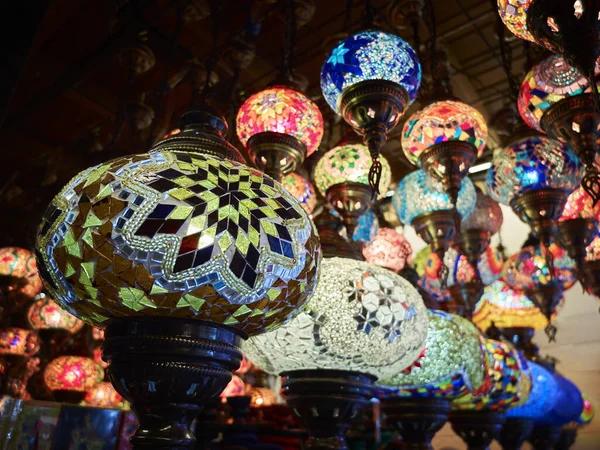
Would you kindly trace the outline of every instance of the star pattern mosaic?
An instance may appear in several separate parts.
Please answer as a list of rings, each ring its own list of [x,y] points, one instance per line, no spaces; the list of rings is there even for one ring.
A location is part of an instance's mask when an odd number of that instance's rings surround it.
[[[198,153],[164,151],[120,158],[86,170],[72,180],[54,200],[46,212],[38,238],[39,257],[48,288],[65,308],[96,326],[115,316],[140,315],[162,315],[203,319],[236,327],[250,335],[267,329],[286,320],[308,299],[316,283],[320,248],[314,227],[296,200],[277,183],[260,172],[238,163],[221,160]]]
[[[410,283],[395,273],[367,263],[343,258],[329,258],[322,261],[320,280],[313,296],[307,304],[304,311],[291,321],[279,329],[250,339],[243,344],[244,351],[249,359],[264,370],[276,375],[288,370],[317,369],[353,370],[381,377],[390,376],[406,368],[419,356],[425,342],[428,318],[425,307],[420,296]]]

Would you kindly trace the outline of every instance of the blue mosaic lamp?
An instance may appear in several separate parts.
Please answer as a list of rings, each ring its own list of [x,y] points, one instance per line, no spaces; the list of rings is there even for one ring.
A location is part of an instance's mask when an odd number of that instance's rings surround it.
[[[574,421],[578,420],[583,410],[584,401],[581,393],[579,389],[573,382],[559,374],[555,372],[554,376],[557,387],[556,392],[556,400],[552,408],[547,409],[545,414],[535,419],[535,425],[541,425],[562,426]]]
[[[339,43],[331,52],[324,63],[321,72],[321,89],[326,100],[335,112],[342,115],[344,119],[364,140],[369,149],[373,162],[370,173],[370,183],[373,190],[378,191],[381,166],[378,160],[380,151],[387,139],[387,133],[396,126],[406,109],[416,98],[421,79],[421,68],[415,52],[406,41],[395,35],[378,30],[366,30],[352,35]]]
[[[557,392],[558,386],[555,376],[541,365],[534,362],[528,362],[529,367],[531,374],[532,387],[528,398],[526,402],[519,406],[509,409],[506,413],[506,418],[524,418],[534,420],[541,420],[547,412],[553,408],[557,400],[558,396]]]

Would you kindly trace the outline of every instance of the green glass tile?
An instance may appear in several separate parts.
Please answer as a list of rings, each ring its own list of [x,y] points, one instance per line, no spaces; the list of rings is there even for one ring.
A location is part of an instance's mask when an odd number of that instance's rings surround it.
[[[246,256],[250,243],[249,239],[242,233],[239,233],[235,241],[235,245],[238,250],[245,256]]]
[[[218,243],[220,248],[222,252],[226,252],[229,247],[231,246],[232,242],[231,238],[229,234],[230,233],[225,232],[218,240]]]
[[[179,205],[172,211],[168,218],[170,219],[183,220],[187,219],[189,217],[193,210],[193,206],[183,205]]]
[[[170,196],[179,200],[184,200],[191,197],[195,195],[194,193],[186,189],[182,188],[177,188],[168,192]]]
[[[110,185],[106,185],[98,194],[95,198],[95,199],[93,200],[98,201],[109,196],[112,192],[111,186]]]
[[[248,233],[248,237],[250,241],[254,246],[258,248],[260,243],[260,233],[252,228],[249,228]]]
[[[67,246],[71,245],[76,242],[76,240],[72,230],[73,229],[69,227],[66,232],[65,234],[62,242],[63,246]]]
[[[196,312],[198,312],[204,304],[205,300],[201,298],[194,296],[190,294],[186,294],[183,298]]]
[[[173,182],[182,187],[187,187],[191,186],[195,184],[194,180],[191,179],[186,176],[182,176],[172,180]]]
[[[238,316],[246,314],[250,312],[252,310],[245,305],[241,305],[233,314],[234,317],[238,317]]]
[[[262,222],[261,220],[261,225],[262,229],[264,232],[273,236],[277,236],[277,231],[275,227],[271,222],[263,220]]]
[[[281,290],[275,288],[271,288],[267,293],[267,295],[271,301],[272,301],[276,300],[281,293]]]
[[[233,325],[238,323],[239,321],[232,316],[229,316],[224,323],[226,325]]]
[[[93,261],[88,261],[86,262],[82,262],[81,265],[82,270],[86,272],[88,277],[90,280],[94,278],[95,274],[95,262]]]
[[[268,207],[265,207],[261,208],[261,210],[267,217],[271,219],[275,219],[279,217],[278,215],[272,208]]]
[[[81,237],[81,240],[88,244],[90,247],[94,248],[94,244],[92,234],[92,232],[90,228],[87,228]]]
[[[79,258],[82,258],[82,252],[78,242],[65,246],[67,253],[72,256]]]
[[[156,284],[153,284],[150,293],[150,295],[154,295],[167,293],[170,292],[166,289]]]
[[[65,271],[64,276],[67,278],[74,274],[75,273],[75,269],[73,268],[71,264],[67,263],[65,269]]]
[[[85,188],[99,179],[108,171],[111,165],[109,164],[105,164],[90,172],[87,177],[85,183],[83,187]]]
[[[198,216],[191,219],[186,235],[191,235],[196,233],[200,231],[204,228],[206,221],[206,216]]]
[[[101,226],[104,222],[97,217],[94,213],[90,211],[87,216],[85,221],[83,225],[83,228],[87,228],[95,226]]]
[[[256,316],[263,315],[264,312],[262,310],[258,309],[257,309],[255,310],[254,310],[250,317],[254,317]]]
[[[219,208],[219,202],[220,204],[219,198],[215,198],[207,202],[207,204],[205,212],[207,214]]]
[[[178,161],[177,163],[178,167],[182,170],[195,172],[196,168],[197,167],[193,164],[181,161]]]

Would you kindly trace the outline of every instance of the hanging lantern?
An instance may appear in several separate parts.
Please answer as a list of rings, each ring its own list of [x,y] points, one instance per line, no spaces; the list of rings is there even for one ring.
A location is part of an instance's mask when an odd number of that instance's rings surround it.
[[[387,139],[388,133],[397,125],[405,110],[416,98],[421,78],[421,67],[414,51],[409,44],[399,37],[382,31],[370,30],[356,33],[342,41],[332,50],[321,69],[321,88],[326,101],[336,113],[341,114],[345,121],[362,137],[374,161],[369,174],[369,182],[374,191],[385,192],[379,185],[382,168],[379,162],[380,152]]]
[[[37,239],[38,256],[49,292],[65,309],[94,326],[106,327],[104,354],[117,390],[141,417],[137,436],[144,436],[145,445],[162,445],[173,409],[183,419],[175,434],[167,437],[191,447],[193,439],[189,427],[202,402],[219,394],[242,359],[239,347],[241,339],[276,327],[295,315],[312,294],[317,280],[320,249],[315,227],[294,198],[275,180],[240,163],[241,154],[223,138],[227,126],[218,113],[204,106],[184,114],[180,124],[181,132],[158,143],[149,154],[122,157],[83,171],[65,187],[48,208]],[[185,358],[189,365],[164,365]],[[158,381],[151,386],[144,381],[147,377]],[[215,344],[224,351],[213,352]],[[154,417],[146,422],[147,413]]]
[[[29,357],[34,355],[39,351],[41,342],[37,333],[34,331],[13,327],[8,327],[0,330],[0,355],[13,355]]]
[[[582,173],[582,167],[579,159],[572,150],[559,142],[540,136],[531,136],[515,141],[495,156],[490,169],[487,174],[487,191],[492,198],[500,203],[510,206],[523,222],[527,223],[545,245],[549,245],[556,230],[556,223],[561,215],[568,196],[578,186]]]
[[[314,174],[315,183],[318,190],[341,216],[346,226],[348,235],[353,236],[359,217],[365,214],[372,204],[372,196],[369,187],[369,168],[371,164],[367,147],[360,144],[352,144],[338,146],[324,154],[315,167]],[[383,193],[388,189],[391,179],[391,170],[386,158],[380,157],[381,168],[380,189]]]
[[[307,179],[296,173],[291,173],[283,177],[282,185],[298,202],[308,214],[312,214],[317,204],[317,197],[312,183]]]
[[[380,228],[376,235],[370,243],[363,248],[363,254],[367,262],[374,265],[387,268],[395,272],[399,272],[404,268],[406,264],[411,264],[412,258],[412,247],[406,238],[401,234],[391,228]]]
[[[450,246],[455,236],[455,225],[456,217],[449,195],[444,192],[440,183],[430,178],[424,170],[418,170],[407,175],[400,182],[392,199],[393,205],[400,221],[406,225],[412,225],[420,236],[441,259]],[[465,178],[462,183],[462,187],[459,193],[456,209],[463,219],[468,217],[473,210],[476,200],[475,188],[469,178]],[[444,274],[444,264],[440,274],[443,281],[447,278]]]
[[[86,406],[105,408],[118,408],[124,399],[119,395],[110,382],[100,382],[85,393],[85,396],[83,401]]]
[[[595,204],[600,198],[600,176],[595,165],[597,133],[598,125],[595,118],[594,103],[589,81],[575,68],[570,66],[562,56],[553,55],[538,64],[529,72],[521,86],[518,100],[519,112],[529,126],[545,132],[553,139],[559,140],[573,148],[574,152],[582,161],[586,168],[586,174],[581,184],[592,197]]]
[[[236,121],[237,134],[241,143],[247,147],[252,160],[257,167],[278,181],[282,182],[282,177],[298,169],[306,158],[316,151],[322,139],[324,126],[321,113],[317,105],[300,92],[287,86],[271,86],[249,97],[240,108]]]
[[[49,297],[44,297],[32,303],[27,312],[27,319],[29,324],[34,330],[51,329],[61,329],[73,334],[77,333],[84,326],[84,322],[61,308]]]
[[[532,0],[497,0],[498,12],[502,20],[508,29],[516,36],[521,39],[526,40],[531,42],[535,42],[535,39],[531,33],[527,30],[527,11]]]
[[[478,111],[466,104],[457,101],[445,100],[430,104],[407,120],[402,133],[402,147],[408,160],[424,170],[443,185],[444,191],[449,194],[453,205],[456,204],[463,179],[468,175],[471,165],[484,149],[488,134],[487,126],[483,117]]]

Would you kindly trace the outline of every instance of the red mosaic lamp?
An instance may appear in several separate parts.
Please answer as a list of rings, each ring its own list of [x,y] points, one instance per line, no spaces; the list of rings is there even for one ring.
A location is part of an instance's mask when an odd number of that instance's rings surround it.
[[[79,403],[85,398],[86,392],[91,390],[104,380],[104,371],[93,359],[77,356],[61,356],[51,361],[46,367],[43,376],[46,387],[53,392],[55,399],[60,402]]]

